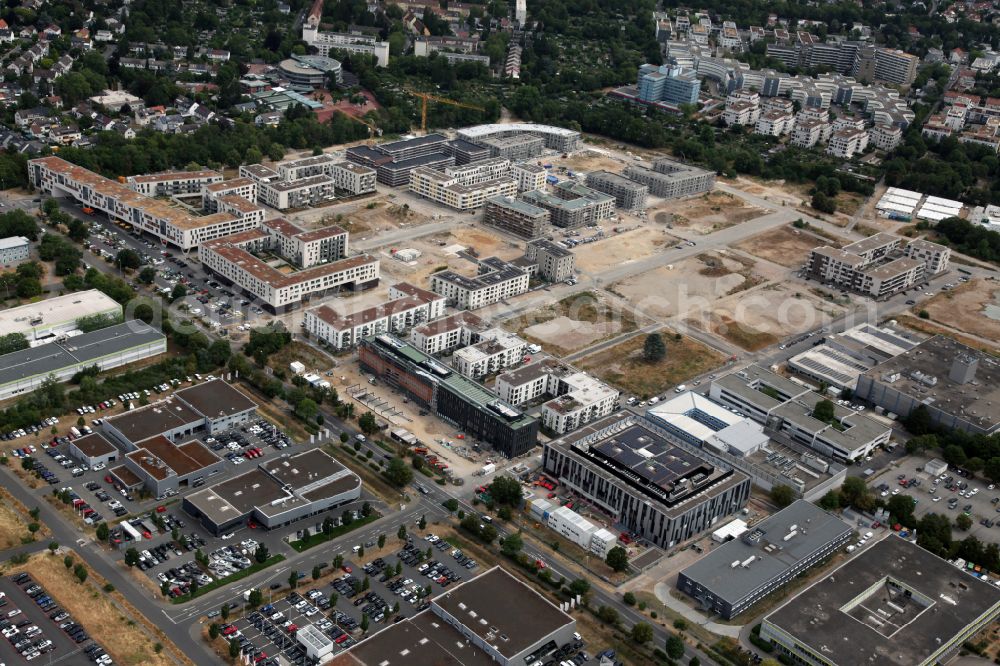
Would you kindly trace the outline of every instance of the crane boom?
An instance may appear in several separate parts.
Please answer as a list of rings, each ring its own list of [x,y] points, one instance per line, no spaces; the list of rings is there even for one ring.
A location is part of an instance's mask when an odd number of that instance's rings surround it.
[[[457,107],[486,112],[485,108],[451,99],[440,97],[430,93],[416,91],[407,89],[407,92],[413,96],[421,99],[421,131],[426,133],[427,127],[427,109],[429,100]]]

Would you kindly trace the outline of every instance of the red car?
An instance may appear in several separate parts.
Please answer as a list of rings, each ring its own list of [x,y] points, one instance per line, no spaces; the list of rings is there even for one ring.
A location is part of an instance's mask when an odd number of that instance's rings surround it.
[[[113,484],[113,481],[111,476],[110,475],[106,475],[104,478],[105,482],[111,484]]]
[[[347,565],[343,565],[342,569],[344,572],[349,574],[353,572],[351,567]]]
[[[161,505],[156,507],[156,512],[158,513],[162,513],[166,512],[166,507],[163,505]]]
[[[289,634],[293,634],[297,632],[298,628],[296,624],[292,624],[287,627],[287,631]]]
[[[222,635],[229,636],[233,634],[237,631],[237,627],[234,625],[229,625],[222,629]]]
[[[346,633],[339,636],[335,639],[335,643],[340,644],[341,644],[347,640],[349,636]]]

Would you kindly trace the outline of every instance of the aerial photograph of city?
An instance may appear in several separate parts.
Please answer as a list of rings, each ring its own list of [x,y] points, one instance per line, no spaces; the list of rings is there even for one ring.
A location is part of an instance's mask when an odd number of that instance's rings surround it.
[[[1,0],[0,13],[0,666],[710,666],[984,666],[1000,663],[1000,0],[203,0]]]

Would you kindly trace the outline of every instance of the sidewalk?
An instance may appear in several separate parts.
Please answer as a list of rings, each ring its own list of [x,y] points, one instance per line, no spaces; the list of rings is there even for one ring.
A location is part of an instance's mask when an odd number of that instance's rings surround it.
[[[695,610],[685,603],[671,596],[670,591],[670,586],[664,583],[659,583],[654,586],[653,591],[658,600],[672,610],[683,616],[687,620],[704,628],[714,634],[738,639],[744,625],[733,625],[721,624],[710,621],[701,613]]]

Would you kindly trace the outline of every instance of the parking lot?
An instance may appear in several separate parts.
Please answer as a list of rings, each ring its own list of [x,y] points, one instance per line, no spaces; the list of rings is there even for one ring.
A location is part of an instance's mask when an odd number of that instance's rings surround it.
[[[301,584],[303,588],[281,599],[271,600],[272,589],[264,590],[265,604],[258,610],[236,620],[223,631],[240,641],[243,652],[255,659],[264,654],[269,660],[279,654],[298,666],[306,666],[310,663],[294,638],[294,633],[303,626],[311,624],[328,636],[340,650],[347,649],[363,636],[360,627],[367,615],[369,637],[383,627],[415,614],[428,606],[428,588],[432,596],[455,582],[472,577],[478,572],[478,565],[432,534],[422,540],[412,538],[396,551],[362,566],[349,558],[345,559],[338,577],[331,583],[320,588],[308,588],[305,578]]]
[[[967,512],[974,523],[967,534],[955,529],[956,539],[971,533],[985,543],[1000,543],[1000,488],[996,488],[986,479],[961,476],[957,470],[950,468],[943,478],[933,478],[922,469],[926,458],[911,456],[902,461],[896,468],[879,476],[871,485],[884,501],[895,495],[905,494],[916,500],[915,515],[919,518],[928,513],[943,514],[953,521],[963,512]],[[981,521],[992,521],[992,526],[983,525]],[[953,490],[948,488],[949,480]],[[910,486],[911,480],[917,481]]]
[[[36,660],[40,663],[81,664],[95,663],[112,664],[110,657],[99,657],[104,651],[92,641],[84,628],[74,622],[72,617],[55,603],[39,585],[26,572],[17,572],[11,576],[0,579],[0,628],[5,638],[0,641],[0,658],[7,664]]]

